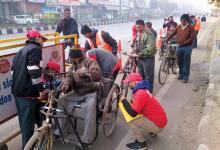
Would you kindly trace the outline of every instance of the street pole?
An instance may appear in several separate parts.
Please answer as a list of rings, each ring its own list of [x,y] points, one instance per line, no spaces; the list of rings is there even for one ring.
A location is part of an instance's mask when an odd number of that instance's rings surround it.
[[[122,0],[119,0],[119,3],[120,7],[119,5],[120,9],[120,20],[122,20]]]

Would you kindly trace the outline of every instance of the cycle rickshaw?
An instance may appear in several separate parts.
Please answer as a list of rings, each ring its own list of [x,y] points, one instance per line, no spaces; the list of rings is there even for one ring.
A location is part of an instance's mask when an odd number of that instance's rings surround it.
[[[58,119],[68,119],[69,122],[76,137],[77,141],[74,145],[75,145],[75,149],[83,149],[83,144],[81,140],[80,136],[77,130],[77,126],[78,120],[82,120],[85,119],[73,114],[68,114],[65,109],[61,110],[56,108],[56,104],[59,102],[58,98],[62,90],[55,88],[54,82],[55,82],[57,76],[64,75],[64,77],[66,73],[54,73],[47,75],[51,76],[50,85],[50,90],[48,99],[44,107],[42,107],[41,112],[44,116],[44,120],[42,126],[35,131],[34,134],[26,145],[24,150],[52,150],[53,142],[55,138],[53,135],[55,129],[59,131],[59,135],[63,144],[67,142],[63,137],[61,127],[59,123]],[[104,78],[97,84],[98,88],[97,93],[97,100],[96,125],[97,123],[96,135],[91,144],[95,141],[98,135],[99,125],[102,125],[103,132],[106,137],[110,136],[114,130],[116,125],[116,121],[118,113],[118,102],[121,94],[119,85],[114,82],[116,78],[120,68],[118,64],[117,64],[113,72],[109,74],[109,78]],[[74,109],[80,109],[80,101],[75,104]]]

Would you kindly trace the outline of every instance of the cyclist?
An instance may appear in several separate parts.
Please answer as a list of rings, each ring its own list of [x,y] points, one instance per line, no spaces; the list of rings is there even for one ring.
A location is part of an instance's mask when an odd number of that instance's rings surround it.
[[[42,52],[43,42],[47,40],[46,38],[42,36],[37,30],[32,30],[27,33],[27,37],[26,46],[20,50],[19,50],[13,60],[12,69],[13,74],[12,75],[12,94],[14,95],[16,104],[19,122],[21,130],[22,138],[22,150],[33,134],[34,132],[35,122],[39,127],[41,124],[40,119],[39,110],[41,103],[36,99],[42,99],[45,95],[41,76],[41,72],[40,61],[42,61]]]
[[[164,21],[163,28],[167,28],[167,29],[168,34],[172,26],[175,27],[177,26],[177,23],[173,20],[173,16],[171,16],[167,19],[164,19]]]
[[[191,59],[192,47],[193,41],[195,37],[195,32],[193,26],[189,23],[190,19],[189,15],[187,14],[185,14],[181,16],[180,21],[181,19],[181,24],[176,27],[174,31],[170,34],[166,40],[167,43],[172,37],[176,35],[177,44],[181,45],[180,46],[178,50],[178,57],[179,71],[179,75],[178,80],[183,80],[183,82],[187,84],[190,73],[190,65]]]
[[[157,33],[152,27],[152,22],[146,22],[146,29],[150,30],[153,34],[155,36],[155,40],[157,37]]]
[[[140,19],[136,21],[136,28],[138,33],[137,38],[139,42],[139,46],[138,59],[138,68],[139,72],[144,80],[149,80],[151,86],[149,90],[152,94],[153,93],[154,75],[155,62],[156,46],[156,40],[154,37],[153,33],[147,30],[145,30],[145,24],[143,20]]]
[[[102,72],[102,76],[106,78],[108,78],[113,72],[117,63],[117,59],[116,56],[109,52],[101,49],[95,48],[93,49],[92,49],[86,52],[86,57],[97,61],[100,67]]]
[[[150,83],[146,80],[142,80],[142,78],[139,73],[131,73],[124,82],[127,83],[132,91],[132,102],[131,104],[127,101],[125,97],[121,97],[120,100],[121,100],[126,112],[132,117],[137,117],[138,113],[139,114],[143,115],[139,117],[130,121],[129,123],[130,127],[133,132],[136,139],[134,142],[125,145],[130,149],[133,150],[139,150],[146,149],[146,142],[143,131],[145,131],[149,132],[151,136],[155,136],[161,131],[164,129],[167,123],[167,119],[166,114],[163,108],[155,97],[153,97],[151,93],[148,91],[150,88]]]
[[[74,108],[75,103],[74,100],[78,101],[82,99],[81,108],[82,112],[85,119],[84,132],[82,136],[81,140],[83,143],[83,148],[87,148],[89,144],[93,141],[96,135],[96,107],[97,91],[96,93],[97,87],[95,83],[95,82],[99,82],[101,79],[101,70],[97,62],[94,60],[84,57],[80,49],[71,49],[69,55],[70,59],[71,57],[72,64],[69,70],[66,78],[63,82],[61,89],[66,94],[62,96],[59,101],[58,106],[60,102],[61,104],[62,105],[57,107],[65,107],[68,113],[75,113]],[[63,120],[63,122],[61,122],[62,129],[65,129],[64,134],[72,131],[72,128],[67,128],[68,124],[67,120]]]
[[[78,25],[75,19],[71,17],[70,9],[68,8],[67,7],[64,11],[64,18],[60,20],[57,26],[56,32],[61,33],[62,31],[64,36],[65,35],[77,34],[79,38],[78,27]],[[70,45],[71,48],[74,42],[74,39],[68,39],[70,40],[65,39],[67,40],[67,44],[65,44],[65,48],[68,45]]]
[[[101,48],[106,50],[109,51],[116,56],[117,52],[118,49],[116,40],[112,38],[108,32],[103,31],[93,30],[89,27],[86,25],[84,25],[81,29],[81,34],[83,34],[86,38],[85,49],[88,50],[92,49],[93,48]]]

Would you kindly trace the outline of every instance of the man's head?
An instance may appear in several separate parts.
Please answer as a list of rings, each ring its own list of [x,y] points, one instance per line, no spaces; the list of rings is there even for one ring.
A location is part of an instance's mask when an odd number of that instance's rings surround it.
[[[143,20],[142,19],[138,19],[136,22],[136,26],[137,32],[142,33],[142,32],[145,28],[145,24]]]
[[[67,7],[64,11],[64,17],[65,19],[69,19],[71,16],[70,9],[68,8]]]
[[[138,73],[131,73],[127,78],[127,79],[122,82],[129,84],[128,85],[132,90],[136,85],[136,84],[142,80],[142,78],[140,74]]]
[[[28,30],[27,36],[28,40],[34,41],[38,43],[42,46],[43,46],[43,43],[48,39],[44,37],[40,34],[41,33],[36,30],[30,30],[29,32]]]
[[[81,34],[82,34],[87,38],[92,38],[92,29],[86,25],[84,25],[81,29]]]
[[[173,21],[173,16],[170,16],[168,19],[168,21]]]
[[[69,57],[71,60],[71,62],[75,63],[80,62],[78,61],[84,57],[82,51],[81,52],[80,48],[71,48],[69,53]]]
[[[151,29],[152,29],[152,22],[146,22],[146,28]]]
[[[188,14],[183,14],[180,19],[182,25],[185,26],[189,23],[190,18]]]

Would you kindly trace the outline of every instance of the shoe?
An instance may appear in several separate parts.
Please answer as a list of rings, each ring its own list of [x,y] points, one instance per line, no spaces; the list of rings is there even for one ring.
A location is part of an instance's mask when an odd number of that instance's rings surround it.
[[[179,80],[182,80],[182,77],[180,76],[179,75],[177,79]]]
[[[126,145],[129,150],[146,150],[147,148],[146,142],[144,141],[145,142],[140,142],[137,140],[135,140],[135,142],[127,144]]]
[[[183,80],[183,83],[188,83],[188,80]]]
[[[157,133],[148,132],[150,133],[148,134],[152,137],[156,137],[157,135]]]

